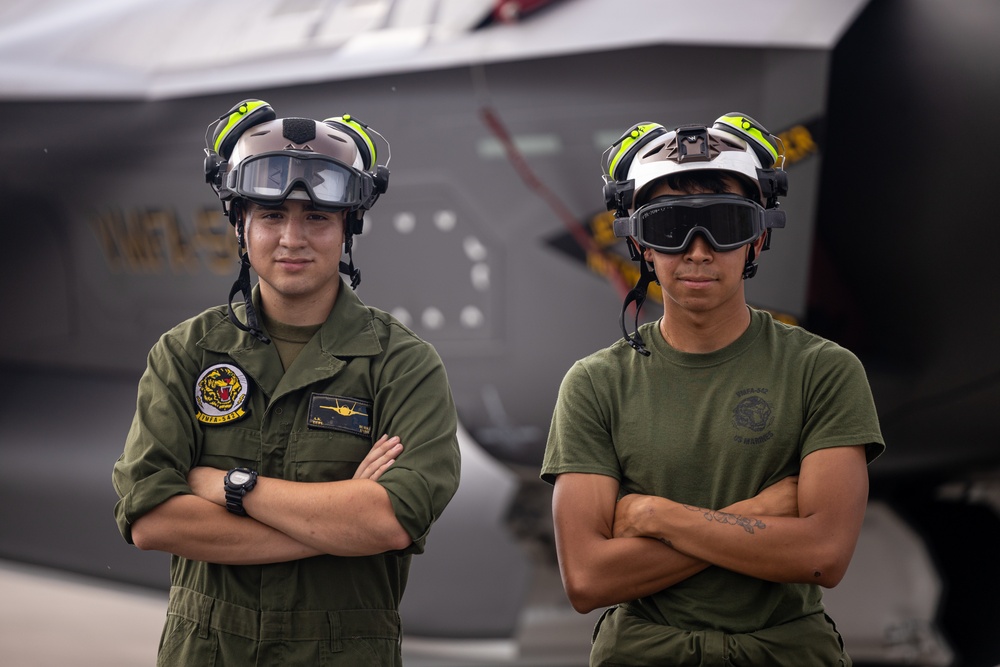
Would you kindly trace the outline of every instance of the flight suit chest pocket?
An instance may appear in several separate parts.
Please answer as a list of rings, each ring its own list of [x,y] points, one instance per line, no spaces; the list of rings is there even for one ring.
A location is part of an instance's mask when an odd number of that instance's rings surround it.
[[[352,478],[360,463],[371,449],[372,443],[370,438],[334,430],[311,430],[292,434],[291,440],[291,451],[294,468],[295,481],[310,482],[338,481]]]
[[[206,428],[201,450],[197,465],[207,466],[219,469],[227,470],[237,467],[248,466],[256,469],[260,460],[260,435],[259,431],[233,425]]]

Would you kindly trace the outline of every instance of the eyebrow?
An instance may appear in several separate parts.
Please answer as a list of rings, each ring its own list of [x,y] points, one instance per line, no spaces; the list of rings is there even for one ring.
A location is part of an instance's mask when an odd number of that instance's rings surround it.
[[[291,209],[283,202],[282,203],[270,204],[264,204],[254,203],[260,209],[270,211],[276,211],[287,212]],[[319,208],[313,205],[314,206],[303,206],[301,211],[305,212],[326,213],[331,213],[331,211]]]
[[[284,202],[278,203],[261,203],[253,202],[253,205],[259,209],[268,210],[287,210],[287,207]]]

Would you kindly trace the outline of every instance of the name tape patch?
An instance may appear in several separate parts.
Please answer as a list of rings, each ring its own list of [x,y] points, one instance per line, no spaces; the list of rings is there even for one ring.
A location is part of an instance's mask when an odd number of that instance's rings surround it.
[[[371,423],[370,419],[372,403],[362,399],[314,393],[311,397],[308,418],[308,427],[314,429],[335,430],[354,434],[365,437],[371,437]]]

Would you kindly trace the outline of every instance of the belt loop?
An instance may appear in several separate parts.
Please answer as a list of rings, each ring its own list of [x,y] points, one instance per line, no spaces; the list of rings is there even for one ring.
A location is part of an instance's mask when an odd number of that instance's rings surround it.
[[[340,653],[343,649],[341,639],[341,624],[338,612],[328,612],[328,616],[330,628],[330,637],[331,641],[330,646],[331,653]]]
[[[207,639],[209,635],[211,623],[211,616],[214,603],[214,598],[206,595],[202,595],[198,605],[198,625],[199,629],[198,636],[201,639]]]

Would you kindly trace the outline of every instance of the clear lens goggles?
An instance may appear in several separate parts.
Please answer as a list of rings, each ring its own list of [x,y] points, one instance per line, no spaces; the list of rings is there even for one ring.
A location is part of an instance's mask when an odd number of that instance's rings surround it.
[[[245,159],[228,176],[228,188],[238,195],[259,203],[271,203],[284,201],[295,187],[302,187],[307,191],[314,204],[338,208],[354,208],[362,205],[372,195],[372,182],[370,177],[324,155],[293,154],[283,152],[261,154]]]
[[[701,232],[716,251],[727,251],[736,249],[759,238],[766,228],[764,208],[751,200],[735,195],[720,194],[672,196],[657,198],[636,210],[630,217],[616,220],[614,224],[615,235],[621,237],[634,237],[642,245],[664,253],[681,253],[689,246],[696,233]]]

